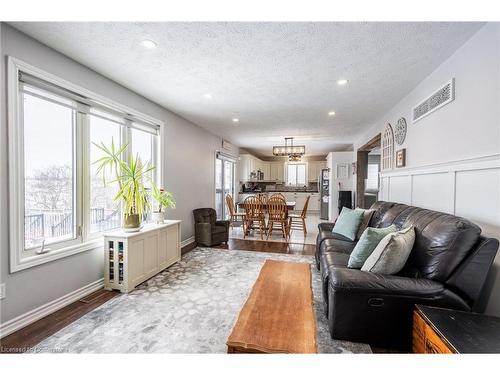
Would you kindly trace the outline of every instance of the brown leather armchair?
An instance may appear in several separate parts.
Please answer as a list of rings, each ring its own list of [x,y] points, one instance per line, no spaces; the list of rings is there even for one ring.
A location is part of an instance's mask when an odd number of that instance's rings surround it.
[[[216,220],[216,211],[211,208],[201,208],[193,210],[195,225],[195,239],[197,243],[206,246],[211,246],[229,242],[228,241],[229,235],[229,221],[220,221]]]

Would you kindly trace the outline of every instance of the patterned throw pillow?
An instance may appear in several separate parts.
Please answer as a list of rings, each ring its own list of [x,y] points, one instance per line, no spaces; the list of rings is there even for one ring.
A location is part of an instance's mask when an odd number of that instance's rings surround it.
[[[361,270],[376,273],[391,275],[400,272],[403,268],[410,254],[414,244],[415,238],[415,232],[413,227],[409,227],[397,232],[388,234],[382,239],[373,252],[362,266]]]
[[[348,263],[348,268],[353,268],[360,269],[368,258],[372,253],[383,238],[390,233],[398,231],[395,225],[390,226],[385,228],[375,228],[369,227],[364,231],[355,247],[350,255]]]
[[[332,232],[342,235],[348,238],[353,241],[355,240],[357,232],[364,216],[362,211],[353,210],[346,207],[343,207],[342,211],[337,219]]]

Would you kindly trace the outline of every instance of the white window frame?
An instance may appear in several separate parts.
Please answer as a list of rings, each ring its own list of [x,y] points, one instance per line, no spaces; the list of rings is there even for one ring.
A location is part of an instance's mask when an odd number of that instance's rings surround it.
[[[50,251],[38,255],[35,250],[24,250],[24,138],[20,94],[19,74],[22,72],[52,84],[96,101],[115,111],[133,116],[138,119],[156,125],[158,129],[157,140],[153,148],[153,158],[152,162],[155,166],[155,180],[163,184],[162,164],[164,149],[164,122],[113,101],[109,99],[33,66],[19,59],[9,56],[7,75],[8,123],[9,145],[8,154],[9,176],[9,217],[10,269],[11,273],[86,251],[103,247],[102,233],[93,235],[89,233],[88,213],[90,192],[89,179],[85,177],[89,172],[89,127],[77,124],[76,128],[79,133],[76,137],[82,141],[75,143],[76,165],[75,193],[76,221],[76,239],[47,245]],[[88,122],[88,116],[78,116],[77,121],[83,119]],[[125,133],[128,128],[123,128]]]
[[[285,180],[288,186],[303,186],[296,183],[294,184],[288,184],[288,169],[290,165],[304,165],[305,167],[305,180],[304,185],[305,187],[308,183],[308,163],[306,162],[288,162],[284,164],[286,164],[285,173],[286,171]]]

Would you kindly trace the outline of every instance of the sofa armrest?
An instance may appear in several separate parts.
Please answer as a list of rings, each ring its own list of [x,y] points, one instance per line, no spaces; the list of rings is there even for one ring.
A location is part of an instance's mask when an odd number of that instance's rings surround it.
[[[318,228],[320,232],[323,231],[328,232],[326,231],[330,232],[332,231],[335,224],[335,222],[323,222],[318,224]]]
[[[423,297],[442,294],[446,288],[442,283],[426,279],[410,278],[392,275],[385,275],[362,271],[357,269],[339,268],[331,268],[329,271],[329,278],[330,288],[335,291],[346,291],[356,293],[383,294]]]

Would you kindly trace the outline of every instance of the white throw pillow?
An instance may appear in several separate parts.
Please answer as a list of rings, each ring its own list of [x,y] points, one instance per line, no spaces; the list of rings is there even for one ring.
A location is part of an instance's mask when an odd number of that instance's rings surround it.
[[[391,233],[387,235],[382,239],[363,265],[361,270],[376,273],[392,275],[400,272],[403,268],[410,254],[414,244],[415,238],[415,232],[413,227],[409,227],[397,232]]]

